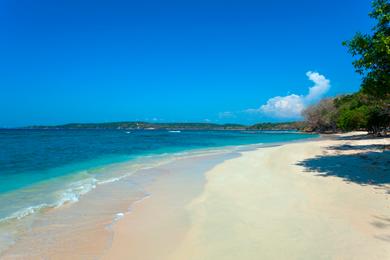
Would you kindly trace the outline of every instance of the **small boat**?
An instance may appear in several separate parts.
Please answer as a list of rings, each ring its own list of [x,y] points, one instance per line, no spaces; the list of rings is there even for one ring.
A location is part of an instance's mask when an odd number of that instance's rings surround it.
[[[168,132],[173,133],[181,133],[181,131],[177,130],[171,130]]]

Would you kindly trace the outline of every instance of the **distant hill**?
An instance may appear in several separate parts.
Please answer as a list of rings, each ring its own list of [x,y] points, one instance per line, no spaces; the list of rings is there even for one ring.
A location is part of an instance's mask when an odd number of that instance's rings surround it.
[[[125,129],[129,130],[142,129],[159,130],[157,129],[176,130],[298,130],[303,129],[303,122],[272,123],[261,123],[250,126],[247,126],[239,124],[225,124],[203,123],[159,123],[137,122],[111,122],[109,123],[74,123],[61,125],[51,126],[38,125],[25,127],[25,129]]]
[[[267,122],[269,123],[259,123],[248,127],[248,129],[253,130],[303,130],[305,127],[305,123],[303,122],[285,122],[275,123],[271,123]]]

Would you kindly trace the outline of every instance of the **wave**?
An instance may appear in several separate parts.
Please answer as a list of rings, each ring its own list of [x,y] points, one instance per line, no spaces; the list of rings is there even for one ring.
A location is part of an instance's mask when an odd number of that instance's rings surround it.
[[[48,181],[31,186],[27,189],[35,191],[32,194],[28,192],[28,196],[40,198],[32,201],[30,205],[23,207],[12,212],[0,219],[0,224],[4,222],[10,222],[14,220],[18,220],[50,208],[58,208],[66,204],[78,202],[82,196],[92,191],[100,185],[104,185],[119,181],[130,176],[140,170],[153,168],[173,160],[176,156],[171,157],[172,154],[167,153],[156,156],[146,156],[128,162],[109,165],[102,167],[97,171],[92,169],[89,171],[82,171],[72,175],[83,179],[77,180],[68,180],[66,175],[63,179],[57,179],[53,181]],[[23,199],[27,195],[21,190],[13,197],[14,201],[12,208],[16,207],[18,203],[25,204],[29,202]],[[10,194],[10,198],[5,198],[4,201],[9,200],[14,194]]]
[[[89,179],[73,183],[71,183],[71,187],[62,192],[60,198],[56,204],[55,207],[59,207],[67,203],[73,202],[77,202],[81,196],[87,193],[96,188],[97,183],[98,185],[98,181],[96,178],[93,178]]]
[[[7,221],[16,219],[19,220],[38,211],[42,210],[40,209],[51,207],[47,204],[41,204],[37,205],[24,208],[15,212],[9,216],[0,220],[1,221]]]
[[[42,211],[46,209],[57,208],[69,203],[73,203],[79,201],[80,197],[86,194],[92,190],[96,188],[97,183],[97,179],[93,178],[72,183],[70,183],[68,189],[58,191],[54,194],[51,195],[58,198],[51,202],[44,202],[36,205],[32,205],[18,210],[14,212],[8,216],[0,219],[0,223],[3,222],[9,222],[15,220],[20,220],[25,217]],[[48,196],[47,200],[53,199]]]

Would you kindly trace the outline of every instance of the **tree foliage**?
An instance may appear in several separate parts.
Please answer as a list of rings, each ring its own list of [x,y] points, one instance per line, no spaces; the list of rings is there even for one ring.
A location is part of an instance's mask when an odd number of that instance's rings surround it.
[[[368,107],[363,101],[359,94],[355,94],[349,95],[339,97],[335,99],[335,105],[338,111],[337,121],[337,125],[339,129],[346,130],[351,130],[366,129],[368,120]]]
[[[371,18],[376,19],[376,24],[373,28],[372,35],[360,33],[357,33],[352,40],[343,42],[343,45],[347,46],[350,53],[358,59],[352,62],[357,72],[363,76],[362,85],[362,91],[367,94],[380,98],[388,99],[390,94],[390,28],[389,24],[390,20],[390,5],[389,0],[375,0],[372,5],[374,10],[369,14]]]

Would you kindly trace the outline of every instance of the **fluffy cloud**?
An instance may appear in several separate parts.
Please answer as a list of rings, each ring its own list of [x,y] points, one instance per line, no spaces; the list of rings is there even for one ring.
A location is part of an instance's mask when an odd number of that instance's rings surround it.
[[[317,101],[329,90],[330,86],[330,81],[327,79],[322,75],[316,72],[309,71],[306,74],[309,79],[315,83],[315,85],[309,88],[309,93],[305,96],[306,102],[313,102]]]
[[[261,106],[259,110],[263,113],[267,115],[272,117],[283,118],[294,118],[300,116],[301,112],[304,108],[304,104],[301,96],[293,94],[286,96],[277,96],[272,98],[268,100],[266,104]]]
[[[263,105],[257,109],[249,109],[245,112],[254,113],[260,113],[266,116],[278,118],[297,118],[301,116],[301,113],[304,108],[322,98],[325,93],[329,90],[330,86],[330,81],[320,74],[316,72],[308,71],[306,74],[309,79],[314,82],[314,86],[310,87],[307,95],[299,95],[293,94],[286,96],[278,96],[271,98]]]

